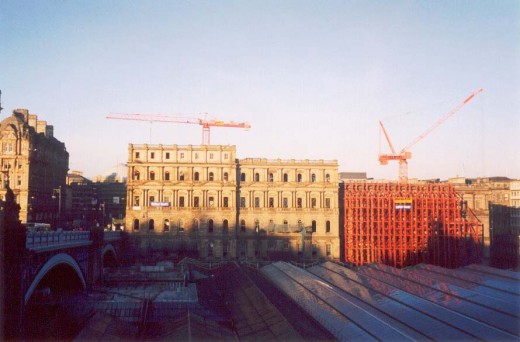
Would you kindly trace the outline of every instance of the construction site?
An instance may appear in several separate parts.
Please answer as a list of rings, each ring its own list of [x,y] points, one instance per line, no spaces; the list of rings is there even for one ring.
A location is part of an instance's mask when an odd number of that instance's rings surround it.
[[[341,194],[344,216],[343,229],[345,262],[360,265],[377,262],[400,268],[421,263],[425,263],[452,268],[459,267],[472,263],[480,263],[482,256],[482,226],[458,195],[450,184],[411,184],[389,183],[344,183]]]
[[[471,94],[463,101],[399,151],[396,150],[382,122],[380,122],[380,132],[384,135],[391,153],[379,153],[380,165],[387,165],[390,160],[399,162],[398,182],[394,183],[371,182],[353,183],[343,183],[340,189],[341,223],[343,243],[344,261],[357,266],[377,262],[400,268],[421,263],[427,263],[444,267],[454,268],[473,263],[480,263],[482,259],[483,230],[480,223],[461,196],[456,193],[452,185],[436,183],[408,183],[408,161],[412,156],[410,149],[432,132],[461,109],[484,89],[480,88]]]

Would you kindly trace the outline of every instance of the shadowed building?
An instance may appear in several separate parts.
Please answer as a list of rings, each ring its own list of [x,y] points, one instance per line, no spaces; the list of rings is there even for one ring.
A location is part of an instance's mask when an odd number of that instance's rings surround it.
[[[206,145],[202,146],[131,145],[129,147],[127,191],[127,206],[125,230],[132,233],[134,245],[137,249],[156,252],[190,254],[194,256],[206,257],[235,258],[236,200],[237,185],[236,180],[235,146]]]

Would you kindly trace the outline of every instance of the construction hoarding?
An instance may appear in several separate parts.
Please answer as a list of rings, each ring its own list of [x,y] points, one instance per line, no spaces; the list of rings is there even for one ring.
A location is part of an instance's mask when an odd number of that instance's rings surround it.
[[[434,183],[394,183],[348,182],[342,184],[342,221],[344,244],[343,258],[345,262],[360,265],[377,262],[396,267],[404,267],[421,263],[426,263],[453,268],[481,261],[482,253],[482,226],[474,214],[466,209],[461,199],[450,184]]]

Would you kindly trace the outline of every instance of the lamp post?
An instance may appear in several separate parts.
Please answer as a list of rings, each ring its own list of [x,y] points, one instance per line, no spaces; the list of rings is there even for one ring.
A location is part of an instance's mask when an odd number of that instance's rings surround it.
[[[104,230],[105,222],[105,204],[106,203],[102,202],[100,204],[101,214],[102,212],[101,220],[101,224],[100,222],[101,228],[102,226]]]
[[[62,196],[62,189],[60,185],[58,188],[53,189],[54,193],[52,197],[55,199],[56,198],[56,194],[58,194],[58,225],[61,225],[61,214]],[[58,228],[57,226],[56,228]]]

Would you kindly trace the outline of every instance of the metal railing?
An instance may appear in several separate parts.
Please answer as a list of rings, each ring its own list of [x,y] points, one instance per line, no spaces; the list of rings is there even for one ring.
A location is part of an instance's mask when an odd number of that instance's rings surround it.
[[[90,242],[90,231],[42,231],[38,232],[30,231],[26,231],[26,249],[33,250],[42,248],[55,247],[63,246],[73,244],[86,244]]]

